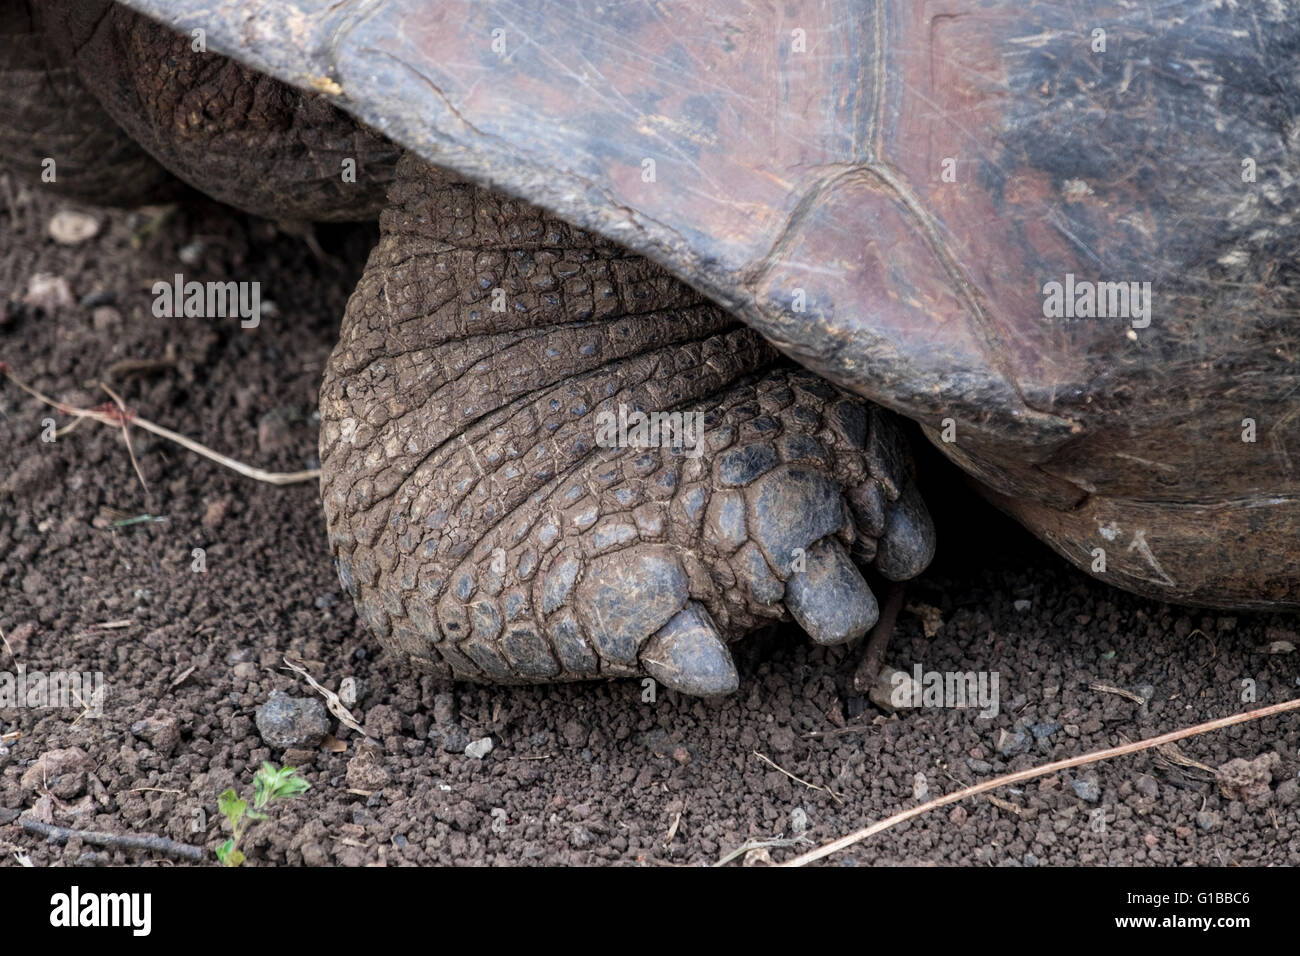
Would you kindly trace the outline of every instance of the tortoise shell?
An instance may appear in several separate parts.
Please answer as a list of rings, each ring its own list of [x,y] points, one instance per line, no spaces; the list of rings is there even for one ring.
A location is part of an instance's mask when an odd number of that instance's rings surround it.
[[[1119,586],[1184,602],[1226,606],[1300,606],[1300,483],[1300,334],[1295,261],[1300,137],[1300,21],[1271,4],[1013,2],[1009,0],[831,0],[815,5],[723,0],[610,4],[552,0],[382,0],[342,4],[327,0],[126,0],[126,4],[185,32],[202,28],[211,47],[299,87],[316,91],[431,162],[516,194],[655,259],[744,319],[783,351],[827,378],[912,418],[999,503],[1074,562]]]

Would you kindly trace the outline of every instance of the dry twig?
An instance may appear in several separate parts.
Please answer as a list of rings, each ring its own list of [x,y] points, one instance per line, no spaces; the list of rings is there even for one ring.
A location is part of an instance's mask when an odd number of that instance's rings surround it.
[[[59,843],[64,843],[76,836],[87,844],[115,848],[154,851],[193,862],[201,862],[204,858],[204,848],[181,843],[159,836],[136,834],[113,834],[104,832],[70,829],[43,823],[29,817],[23,817],[20,822],[23,830]]]
[[[898,813],[824,845],[783,864],[787,866],[801,866],[823,858],[934,809],[1011,784],[1019,783],[1061,771],[1174,743],[1179,740],[1235,725],[1300,709],[1300,698],[1210,721],[1140,741],[1089,753],[998,777],[960,790]]]
[[[65,414],[79,418],[86,418],[105,424],[122,428],[127,438],[128,449],[140,480],[144,481],[129,441],[128,425],[133,425],[164,438],[252,479],[275,485],[283,485],[320,479],[320,469],[312,469],[296,472],[272,472],[250,466],[224,455],[180,434],[131,413],[107,386],[100,385],[115,398],[117,403],[108,403],[93,409],[83,409],[59,402],[43,394],[15,377],[4,363],[0,361],[0,372],[18,387],[43,403]]]

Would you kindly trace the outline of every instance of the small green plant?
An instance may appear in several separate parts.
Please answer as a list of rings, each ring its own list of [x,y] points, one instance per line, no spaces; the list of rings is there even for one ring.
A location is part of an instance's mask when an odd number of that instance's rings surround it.
[[[254,795],[252,809],[232,787],[221,793],[218,799],[218,809],[231,826],[232,836],[216,850],[217,858],[226,866],[236,867],[244,863],[245,857],[238,847],[252,823],[266,819],[265,808],[275,801],[297,797],[310,788],[309,782],[297,774],[296,767],[279,768],[265,761],[254,777]]]

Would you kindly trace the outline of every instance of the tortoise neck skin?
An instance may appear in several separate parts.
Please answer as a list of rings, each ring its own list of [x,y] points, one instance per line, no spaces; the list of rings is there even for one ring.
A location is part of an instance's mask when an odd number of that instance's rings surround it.
[[[1299,22],[1280,5],[1143,4],[1042,2],[842,2],[802,5],[724,0],[610,4],[532,0],[382,0],[360,5],[321,0],[129,0],[129,5],[184,29],[205,28],[210,46],[300,87],[317,90],[430,161],[520,195],[659,261],[757,328],[782,350],[828,378],[920,421],[945,452],[984,483],[991,495],[1078,564],[1123,587],[1194,604],[1300,606],[1299,384],[1295,242]]]

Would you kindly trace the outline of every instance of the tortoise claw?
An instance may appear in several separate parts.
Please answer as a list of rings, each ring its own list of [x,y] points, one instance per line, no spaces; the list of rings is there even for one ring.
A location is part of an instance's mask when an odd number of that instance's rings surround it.
[[[879,618],[879,608],[875,597],[842,544],[834,538],[825,538],[807,550],[805,570],[795,572],[786,583],[784,604],[798,623],[817,644],[831,645],[854,641],[866,634]]]
[[[721,639],[707,610],[692,601],[649,639],[641,654],[641,662],[646,672],[663,684],[677,691],[698,696],[712,696],[730,694],[738,688],[738,675],[730,653]]]
[[[914,483],[908,482],[887,515],[885,529],[879,540],[874,565],[882,576],[893,581],[907,580],[917,575],[926,568],[934,556],[936,545],[936,535],[932,519]]]

